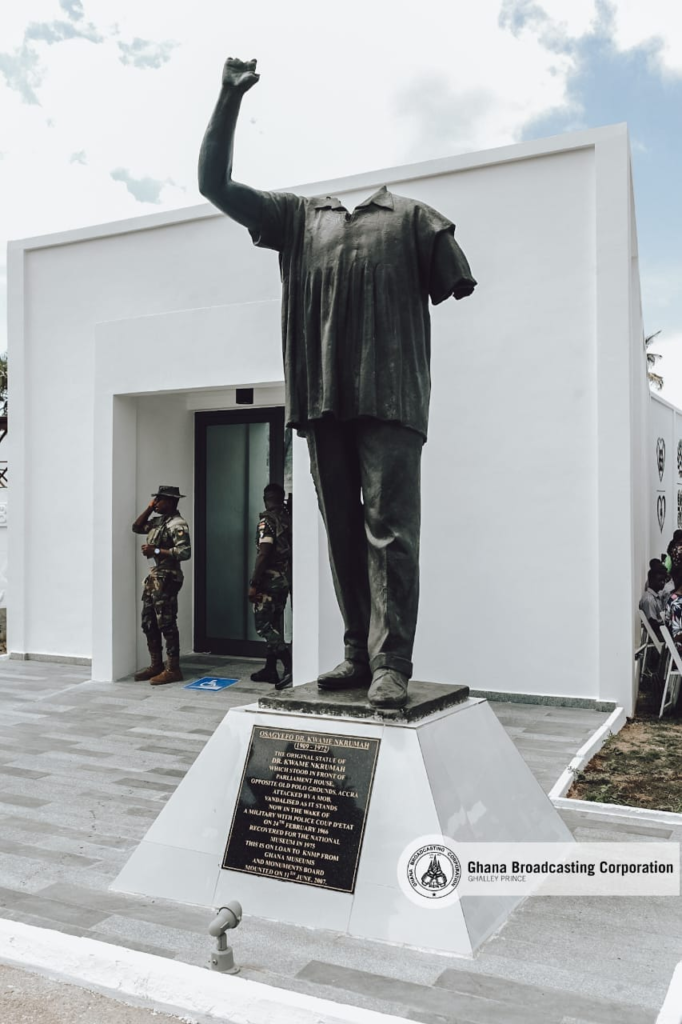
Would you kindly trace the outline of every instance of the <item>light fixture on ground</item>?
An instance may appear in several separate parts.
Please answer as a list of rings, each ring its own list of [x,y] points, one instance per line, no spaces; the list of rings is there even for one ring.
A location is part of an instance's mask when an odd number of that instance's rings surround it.
[[[216,916],[209,927],[209,934],[216,938],[216,948],[212,951],[209,962],[210,969],[218,972],[236,974],[241,969],[234,964],[233,948],[227,944],[226,931],[237,927],[242,920],[242,908],[239,902],[232,901],[219,909]]]

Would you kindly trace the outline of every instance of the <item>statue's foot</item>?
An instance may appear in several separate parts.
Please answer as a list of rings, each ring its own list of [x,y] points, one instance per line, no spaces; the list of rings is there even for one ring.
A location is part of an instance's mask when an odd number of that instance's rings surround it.
[[[317,681],[319,690],[338,690],[368,687],[371,681],[371,674],[368,664],[346,659],[333,669],[320,675]]]
[[[391,668],[384,667],[378,669],[374,674],[368,694],[368,701],[371,707],[392,709],[401,708],[407,704],[408,698],[408,687],[409,677]]]

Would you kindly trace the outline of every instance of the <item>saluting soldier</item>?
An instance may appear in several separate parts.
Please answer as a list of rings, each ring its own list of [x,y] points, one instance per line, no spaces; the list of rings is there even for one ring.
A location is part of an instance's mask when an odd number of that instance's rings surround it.
[[[177,486],[162,485],[152,497],[152,501],[131,526],[134,533],[147,535],[147,542],[140,547],[144,556],[155,561],[143,584],[141,627],[146,636],[151,659],[149,667],[136,673],[135,681],[149,680],[152,686],[183,680],[179,659],[179,633],[177,624],[178,596],[184,578],[180,563],[192,557],[188,524],[177,509],[179,499],[184,497]],[[163,665],[162,637],[166,642],[167,665]]]
[[[267,644],[266,664],[262,669],[251,675],[251,679],[275,684],[278,689],[291,685],[292,660],[290,651],[284,639],[283,624],[284,611],[291,588],[291,520],[285,501],[285,491],[279,484],[271,483],[264,490],[265,509],[260,515],[256,534],[257,556],[248,592],[249,601],[254,605],[254,620],[256,632]],[[280,681],[277,670],[277,660],[282,662],[285,674]]]

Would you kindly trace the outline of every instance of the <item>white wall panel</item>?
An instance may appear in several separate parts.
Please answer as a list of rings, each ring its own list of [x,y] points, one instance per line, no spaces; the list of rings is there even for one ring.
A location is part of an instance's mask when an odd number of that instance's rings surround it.
[[[385,181],[394,192],[425,201],[452,218],[479,285],[473,297],[433,310],[431,434],[424,452],[421,608],[415,655],[415,675],[491,689],[630,701],[632,608],[642,571],[635,547],[646,520],[646,502],[629,501],[634,481],[642,479],[642,428],[647,416],[636,339],[641,327],[636,289],[635,235],[630,203],[627,135],[620,126],[301,188],[301,193],[342,193],[361,198]],[[122,532],[153,484],[166,481],[192,487],[192,407],[220,408],[220,389],[281,383],[278,257],[252,247],[247,232],[205,207],[13,245],[10,262],[10,343],[17,374],[13,419],[25,469],[13,506],[19,508],[16,566],[23,569],[10,645],[13,651],[89,656],[98,649],[100,679],[135,662],[135,623],[116,609],[140,589],[133,540]],[[337,660],[342,641],[313,492],[305,472],[305,444],[295,442],[296,572],[308,585],[295,599],[297,659],[306,678]],[[59,522],[60,544],[45,531],[40,493],[51,493],[53,521]],[[191,592],[183,593],[182,630],[190,633]],[[128,481],[115,490],[115,467]],[[110,547],[101,573],[100,544]]]

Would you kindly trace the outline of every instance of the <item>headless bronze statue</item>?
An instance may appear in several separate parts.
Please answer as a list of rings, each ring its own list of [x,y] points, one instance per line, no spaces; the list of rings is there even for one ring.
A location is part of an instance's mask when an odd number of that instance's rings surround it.
[[[471,295],[476,284],[449,220],[425,204],[390,193],[384,185],[351,211],[335,196],[306,197],[254,189],[232,180],[234,135],[243,95],[259,81],[255,62],[227,58],[220,95],[204,137],[199,162],[199,186],[202,194],[224,213],[248,229],[256,245],[278,251],[283,285],[282,321],[287,424],[307,437],[312,473],[326,530],[335,591],[344,622],[345,661],[317,678],[320,690],[368,688],[368,702],[376,708],[402,708],[407,702],[418,607],[421,449],[426,439],[430,390],[430,324],[428,304]]]

